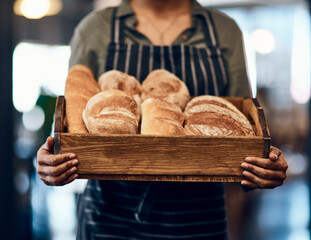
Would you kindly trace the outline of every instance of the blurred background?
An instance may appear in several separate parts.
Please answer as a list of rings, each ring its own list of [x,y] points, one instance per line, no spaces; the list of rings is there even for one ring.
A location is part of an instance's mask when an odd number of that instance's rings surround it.
[[[1,75],[0,88],[1,110],[0,127],[0,156],[1,161],[0,174],[0,239],[73,240],[77,223],[76,210],[77,196],[84,189],[85,181],[79,180],[64,187],[48,187],[43,184],[36,173],[36,151],[43,143],[48,135],[52,135],[52,126],[56,96],[63,94],[70,53],[69,42],[75,27],[84,16],[93,10],[119,4],[118,0],[0,0],[0,71]],[[288,177],[284,185],[273,190],[258,190],[246,193],[242,192],[239,184],[226,184],[230,240],[310,240],[310,161],[311,157],[310,124],[310,96],[311,92],[310,71],[310,0],[200,0],[202,5],[219,9],[235,19],[242,30],[244,37],[248,68],[253,94],[264,108],[274,144],[283,150],[289,165]]]

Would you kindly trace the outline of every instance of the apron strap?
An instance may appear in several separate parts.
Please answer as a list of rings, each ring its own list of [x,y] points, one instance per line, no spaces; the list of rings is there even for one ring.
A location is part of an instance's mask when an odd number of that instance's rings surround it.
[[[122,18],[118,18],[117,15],[118,7],[115,7],[113,10],[112,16],[111,27],[111,43],[116,43],[116,44],[124,42],[124,22]]]
[[[214,48],[218,47],[218,41],[216,32],[212,18],[210,13],[207,9],[204,13],[204,16],[201,17],[202,29],[206,43],[207,47],[214,47]]]
[[[228,80],[225,63],[224,59],[222,55],[217,36],[215,27],[210,11],[206,10],[204,13],[204,17],[202,18],[201,19],[203,32],[207,47],[207,49],[211,47],[215,49],[217,57],[215,60],[215,65],[216,63],[219,67],[220,71],[218,71],[217,78],[223,79],[222,80],[223,84],[227,86]],[[213,81],[215,82],[216,77],[214,72],[213,77]],[[217,97],[219,94],[217,90],[216,89],[215,94]],[[212,54],[211,53],[208,49],[208,55]]]

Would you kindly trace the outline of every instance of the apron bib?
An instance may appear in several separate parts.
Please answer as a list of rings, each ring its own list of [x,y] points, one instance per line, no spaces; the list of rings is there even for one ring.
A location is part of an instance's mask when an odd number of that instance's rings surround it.
[[[152,182],[109,181],[89,180],[87,186],[78,206],[79,221],[77,235],[77,239],[81,240],[98,239],[130,239],[143,240],[150,239],[154,240],[163,239],[190,239],[227,240],[224,195],[224,187],[222,183],[196,183]],[[193,46],[185,45],[159,46],[136,44],[125,44],[124,39],[124,19],[116,17],[118,8],[114,8],[112,17],[111,40],[109,45],[105,71],[115,69],[136,77],[141,83],[151,71],[157,69],[165,69],[173,73],[186,83],[191,96],[210,94],[209,95],[223,96],[228,86],[226,68],[221,48],[219,47],[215,30],[212,19],[208,11],[200,18],[207,48],[197,48]]]
[[[137,44],[128,44],[124,43],[124,19],[116,17],[117,9],[114,9],[112,19],[111,41],[108,47],[108,52],[106,66],[106,71],[115,69],[136,77],[141,83],[153,69],[165,69],[173,73],[186,83],[191,96],[195,96],[208,94],[210,95],[223,96],[228,85],[227,75],[222,50],[219,48],[215,30],[209,12],[205,12],[205,18],[200,18],[206,44],[206,48],[197,48],[192,46],[186,45],[157,46]]]

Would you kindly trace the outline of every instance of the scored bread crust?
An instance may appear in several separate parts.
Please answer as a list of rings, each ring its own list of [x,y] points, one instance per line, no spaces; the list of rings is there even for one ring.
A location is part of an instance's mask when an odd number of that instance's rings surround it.
[[[188,103],[185,109],[185,133],[189,135],[211,135],[216,136],[220,135],[229,136],[240,136],[255,135],[252,126],[248,120],[234,105],[227,101],[219,97],[211,96],[201,96],[193,99]]]
[[[151,72],[143,82],[142,85],[142,93],[141,97],[143,101],[149,98],[158,98],[178,105],[182,110],[190,98],[189,91],[184,82],[180,80],[177,76],[163,69],[159,69]]]
[[[116,90],[120,90],[125,92],[133,97],[139,105],[141,104],[140,93],[141,95],[142,88],[140,82],[133,76],[131,76],[123,72],[116,70],[111,70],[104,73],[99,77],[98,81],[101,91],[111,90],[115,89]]]
[[[100,88],[96,81],[92,72],[88,67],[84,65],[79,64],[74,66],[69,70],[68,75],[66,81],[64,95],[65,95],[66,115],[67,129],[69,133],[88,133],[88,132],[83,121],[82,114],[85,107],[89,99],[93,96],[100,92]]]
[[[92,97],[88,102],[83,113],[83,119],[87,128],[90,133],[97,134],[136,134],[138,131],[138,124],[140,115],[139,108],[136,102],[133,97],[122,91],[118,90],[107,90],[99,93]]]
[[[175,104],[159,99],[150,98],[144,101],[141,107],[142,113],[141,134],[144,135],[184,135],[183,123],[184,119],[184,115],[179,106]]]

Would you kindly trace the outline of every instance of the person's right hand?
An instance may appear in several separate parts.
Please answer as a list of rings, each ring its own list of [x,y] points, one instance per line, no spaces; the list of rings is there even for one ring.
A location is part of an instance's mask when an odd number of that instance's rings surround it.
[[[37,153],[37,171],[39,175],[41,180],[47,185],[60,186],[67,184],[79,177],[76,173],[77,169],[78,161],[75,154],[71,153],[61,154],[54,155],[53,149],[54,145],[54,138],[48,137],[46,141],[40,148]]]

